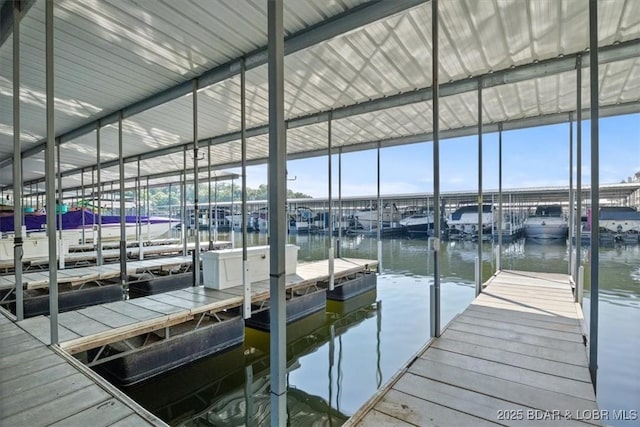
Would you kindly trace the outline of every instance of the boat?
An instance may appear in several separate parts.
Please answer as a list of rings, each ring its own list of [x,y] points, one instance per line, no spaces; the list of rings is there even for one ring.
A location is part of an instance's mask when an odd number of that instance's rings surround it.
[[[366,230],[377,229],[379,220],[378,206],[374,204],[366,208],[356,211],[353,215],[361,227]],[[397,212],[395,204],[391,205],[387,203],[383,206],[381,217],[383,227],[389,227],[394,220],[394,217]]]
[[[434,215],[433,211],[429,211],[423,210],[422,212],[416,213],[401,220],[400,219],[400,224],[404,231],[412,238],[429,237],[433,235],[434,223]]]
[[[81,243],[84,231],[84,239],[93,241],[97,240],[97,224],[101,224],[101,241],[112,241],[120,239],[120,216],[108,215],[99,216],[88,208],[81,208],[56,215],[57,230],[62,224],[60,251],[66,255],[69,251],[69,246]],[[23,261],[48,256],[48,239],[46,231],[47,215],[42,212],[24,213],[24,228],[26,232],[23,242]],[[177,220],[163,217],[148,216],[125,216],[126,235],[128,240],[139,238],[150,240],[167,235],[171,232],[173,224],[178,222]],[[0,232],[4,238],[0,239],[0,261],[13,261],[13,247],[14,219],[12,213],[0,217]]]
[[[450,238],[470,238],[477,234],[478,226],[478,204],[462,206],[452,213],[448,219],[447,223],[449,230]],[[481,220],[483,233],[487,235],[491,234],[493,226],[493,209],[492,205],[482,205],[482,215]]]
[[[564,216],[560,205],[541,205],[537,207],[534,215],[527,218],[524,223],[524,235],[529,238],[544,239],[557,239],[566,238],[568,234],[568,224],[567,220]]]
[[[640,213],[634,207],[600,207],[599,225],[601,230],[601,238],[607,238],[611,239],[615,242],[636,243],[640,242]]]

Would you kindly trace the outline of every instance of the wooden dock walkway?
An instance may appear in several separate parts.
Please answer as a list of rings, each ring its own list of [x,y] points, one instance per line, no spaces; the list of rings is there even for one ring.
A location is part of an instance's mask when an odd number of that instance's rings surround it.
[[[589,373],[581,307],[575,304],[568,275],[509,271],[502,271],[488,281],[484,290],[465,311],[454,319],[439,338],[432,340],[347,422],[348,426],[401,425],[506,425],[541,424],[586,426],[602,424],[593,417],[598,409]]]
[[[210,289],[200,286],[137,298],[88,307],[78,310],[58,314],[60,348],[72,354],[189,321],[205,313],[215,313],[223,310],[241,306],[243,302],[243,286],[238,286],[220,290]],[[291,291],[313,286],[320,282],[326,282],[329,278],[328,260],[298,264],[296,274],[286,275],[286,288]],[[375,269],[378,261],[349,258],[341,258],[334,261],[334,276],[338,279],[369,269]],[[17,322],[20,326],[47,345],[50,341],[50,322],[48,316],[38,316]],[[269,298],[269,279],[251,283],[252,302],[256,303]]]
[[[166,426],[163,422],[71,357],[58,350],[48,347],[0,313],[0,338],[3,344],[0,348],[0,426],[50,426]]]

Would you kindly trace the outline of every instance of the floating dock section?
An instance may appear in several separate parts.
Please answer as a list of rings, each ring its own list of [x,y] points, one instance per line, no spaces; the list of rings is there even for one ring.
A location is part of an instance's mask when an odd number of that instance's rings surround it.
[[[0,425],[13,426],[27,425],[32,426],[66,425],[159,426],[166,425],[160,420],[74,359],[63,353],[48,347],[11,321],[0,314],[0,338],[4,344],[0,348]]]
[[[586,340],[581,307],[575,303],[568,275],[509,271],[503,271],[488,280],[483,291],[464,312],[453,320],[439,338],[433,339],[347,422],[347,426],[392,425],[507,425],[544,422],[560,425],[602,425],[588,368]]]

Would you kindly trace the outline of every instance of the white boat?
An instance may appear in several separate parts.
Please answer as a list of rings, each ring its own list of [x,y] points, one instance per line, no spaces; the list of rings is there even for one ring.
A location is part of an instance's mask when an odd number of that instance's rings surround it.
[[[379,220],[378,215],[378,209],[376,205],[354,212],[354,217],[363,229],[368,230],[377,229]],[[381,214],[383,227],[388,226],[394,221],[394,217],[397,212],[397,208],[393,205],[385,204]]]
[[[600,209],[599,222],[600,227],[614,233],[640,233],[640,213],[634,207],[603,207]]]
[[[451,235],[466,236],[472,236],[478,233],[478,205],[468,205],[460,207],[449,216],[447,224]],[[492,205],[483,205],[481,218],[483,233],[487,234],[491,234],[493,223],[493,210]]]
[[[416,213],[401,220],[400,224],[408,235],[413,238],[425,237],[429,237],[433,235],[434,223],[434,214],[432,210],[428,212],[424,211],[420,213]]]
[[[559,205],[542,205],[537,207],[534,215],[527,218],[524,223],[524,231],[525,237],[541,239],[557,239],[566,238],[568,234],[568,224],[567,219],[563,216],[562,207]]]

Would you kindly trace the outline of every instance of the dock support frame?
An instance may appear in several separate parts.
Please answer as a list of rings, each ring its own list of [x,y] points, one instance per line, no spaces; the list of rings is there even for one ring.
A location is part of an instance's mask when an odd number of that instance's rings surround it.
[[[431,337],[439,337],[441,333],[441,329],[440,260],[439,256],[441,232],[440,193],[439,134],[439,88],[438,27],[439,23],[438,10],[438,0],[432,0],[431,6],[432,12],[432,78],[433,98],[432,102],[433,142],[433,178],[434,182],[433,201],[434,212],[433,219],[433,245],[431,245],[433,250],[434,272],[434,281],[430,291],[431,309],[431,327],[430,329]]]
[[[275,214],[282,211],[286,203],[286,131],[284,117],[284,43],[283,20],[283,0],[269,0],[267,4],[268,8],[268,60],[269,104],[269,164],[268,171],[269,203],[270,269],[270,302],[271,310],[270,333],[270,382],[271,404],[271,426],[282,426],[288,424],[286,406],[287,397],[286,368],[286,320],[285,257],[286,230],[285,215]]]
[[[598,4],[597,0],[589,0],[589,7],[590,73],[591,146],[591,246],[590,255],[591,283],[590,304],[589,369],[595,393],[597,391],[597,357],[598,353],[599,289],[599,125],[598,56],[598,17],[597,10]]]
[[[476,297],[481,292],[482,274],[482,265],[483,259],[482,255],[483,233],[483,181],[482,179],[483,175],[482,171],[483,163],[483,145],[482,136],[483,132],[482,123],[482,79],[478,79],[477,93],[478,121],[477,127],[478,125],[478,215],[477,238],[477,248],[478,270],[479,275],[478,280],[481,285],[476,287]]]
[[[22,166],[21,143],[20,110],[20,23],[19,2],[13,2],[13,9],[13,120],[13,185],[14,207],[14,266],[15,282],[16,316],[18,321],[24,319],[24,294],[22,276],[23,242],[22,227],[23,222],[22,191]]]
[[[54,2],[48,0],[45,4],[46,61],[46,120],[47,136],[45,156],[45,170],[46,192],[47,225],[49,260],[49,293],[50,325],[50,341],[52,345],[57,345],[59,341],[58,334],[58,307],[57,262],[56,224],[55,209],[55,149],[56,143],[55,139],[54,110],[54,12]]]
[[[194,143],[193,154],[193,164],[194,176],[193,180],[194,190],[194,211],[195,233],[195,244],[193,261],[194,281],[193,286],[196,287],[200,285],[200,238],[199,215],[199,203],[198,186],[199,182],[198,177],[199,172],[198,163],[199,150],[198,135],[198,100],[197,95],[198,83],[198,79],[194,79],[193,82],[192,92],[193,110],[193,139]]]

